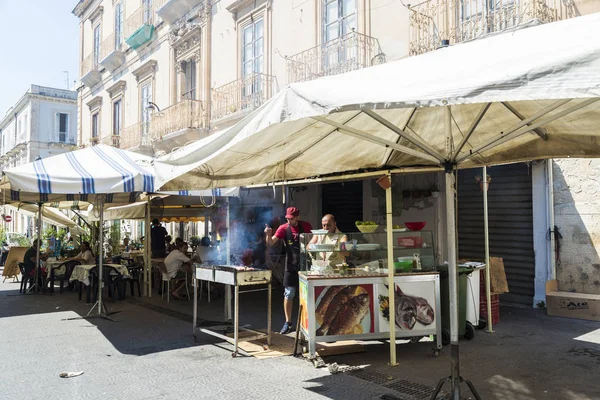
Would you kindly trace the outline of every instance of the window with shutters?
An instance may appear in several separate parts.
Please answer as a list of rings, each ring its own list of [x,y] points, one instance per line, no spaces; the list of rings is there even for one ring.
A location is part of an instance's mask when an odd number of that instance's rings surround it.
[[[99,112],[95,112],[97,113],[92,114],[91,121],[91,142],[95,144],[98,140],[99,136]]]
[[[191,100],[196,100],[196,61],[186,61],[185,64],[184,70],[185,86],[184,91],[182,94],[182,99]]]
[[[112,135],[120,135],[121,133],[122,109],[121,110],[122,101],[123,100],[119,99],[113,102],[113,130]]]
[[[61,143],[65,143],[67,142],[68,134],[68,125],[69,115],[65,113],[59,113],[57,114],[58,124],[58,141]]]
[[[115,5],[114,13],[115,11],[115,31],[114,35],[115,41],[115,50],[120,50],[123,40],[123,25],[124,21],[123,4],[124,3],[120,2]]]

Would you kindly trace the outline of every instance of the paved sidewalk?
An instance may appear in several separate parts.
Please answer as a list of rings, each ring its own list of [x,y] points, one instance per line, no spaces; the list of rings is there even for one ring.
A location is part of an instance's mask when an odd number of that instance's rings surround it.
[[[0,352],[2,356],[2,379],[0,385],[0,399],[178,399],[282,399],[286,398],[317,399],[379,399],[384,394],[392,391],[343,374],[330,375],[326,369],[315,369],[308,362],[290,357],[283,357],[261,360],[243,357],[231,358],[231,345],[223,344],[204,335],[199,343],[193,343],[191,322],[184,321],[185,317],[176,311],[176,307],[189,308],[191,319],[191,301],[174,301],[157,312],[136,304],[141,300],[108,302],[109,309],[122,310],[113,316],[119,322],[112,322],[100,319],[82,320],[64,320],[86,314],[91,306],[79,301],[75,292],[23,296],[18,293],[19,283],[0,283]],[[59,372],[85,371],[81,376],[65,379],[59,377]],[[152,300],[160,302],[159,297]]]
[[[180,399],[195,398],[278,399],[289,398],[314,399],[382,399],[418,399],[405,394],[430,393],[438,379],[449,374],[448,350],[444,349],[440,357],[433,357],[430,342],[398,345],[398,367],[389,367],[389,343],[369,342],[364,353],[327,357],[325,362],[353,366],[367,366],[364,371],[330,375],[327,369],[316,369],[308,362],[290,357],[259,360],[254,358],[231,358],[232,346],[206,335],[200,335],[198,343],[192,341],[192,301],[174,300],[168,303],[155,294],[152,298],[128,296],[126,301],[106,302],[110,310],[119,310],[114,322],[99,319],[85,320],[64,320],[86,314],[91,306],[77,300],[77,294],[69,292],[51,295],[18,295],[18,283],[0,283],[0,323],[3,376],[0,391],[2,399]],[[600,323],[548,317],[543,310],[502,308],[500,322],[493,335],[478,330],[473,341],[461,341],[462,374],[465,378],[472,379],[484,400],[532,400],[539,399],[600,400],[600,383],[595,377],[600,367]],[[266,292],[243,294],[240,310],[241,323],[257,328],[266,328]],[[215,296],[210,304],[203,298],[200,307],[201,318],[217,321],[223,318],[223,298]],[[281,294],[278,288],[273,291],[273,328],[278,329],[282,321]],[[84,370],[84,375],[67,379],[58,378],[59,372]]]

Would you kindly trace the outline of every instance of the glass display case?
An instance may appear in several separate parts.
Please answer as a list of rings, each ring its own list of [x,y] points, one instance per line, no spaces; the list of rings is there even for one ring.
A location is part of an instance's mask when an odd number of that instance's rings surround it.
[[[387,232],[365,233],[355,232],[351,233],[319,234],[305,233],[300,235],[301,250],[300,271],[310,275],[366,275],[375,276],[388,274]],[[434,271],[436,266],[432,231],[411,231],[393,230],[393,250],[395,274]]]
[[[308,343],[309,356],[314,357],[316,353],[316,343],[344,340],[367,340],[388,338],[392,319],[390,313],[390,287],[388,271],[387,232],[334,234],[316,231],[300,235],[299,295],[301,308],[300,319],[300,328]],[[439,275],[435,270],[435,254],[433,244],[433,235],[431,231],[407,231],[395,230],[393,234],[394,280],[394,305],[395,337],[417,339],[434,334],[433,351],[437,356],[441,348],[440,287]]]

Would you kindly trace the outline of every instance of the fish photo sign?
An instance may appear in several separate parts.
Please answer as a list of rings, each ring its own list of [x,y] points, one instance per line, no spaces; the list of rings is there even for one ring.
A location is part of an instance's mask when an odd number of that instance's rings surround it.
[[[314,287],[315,293],[316,334],[318,336],[358,335],[375,332],[375,322],[374,313],[375,299],[372,284],[354,285],[318,286]]]
[[[396,327],[404,331],[410,331],[416,334],[423,330],[428,330],[435,327],[435,321],[437,314],[435,296],[435,286],[433,282],[421,281],[415,281],[411,282],[395,282],[395,319]],[[388,289],[386,285],[378,284],[376,287],[378,303],[378,332],[389,332],[389,306]]]

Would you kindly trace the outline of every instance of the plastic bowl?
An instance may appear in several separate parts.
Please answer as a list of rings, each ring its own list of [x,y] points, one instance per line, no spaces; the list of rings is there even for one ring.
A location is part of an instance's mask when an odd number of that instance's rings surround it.
[[[406,222],[404,223],[407,228],[412,231],[419,231],[423,229],[425,227],[426,223],[427,222],[422,221],[420,222]]]

